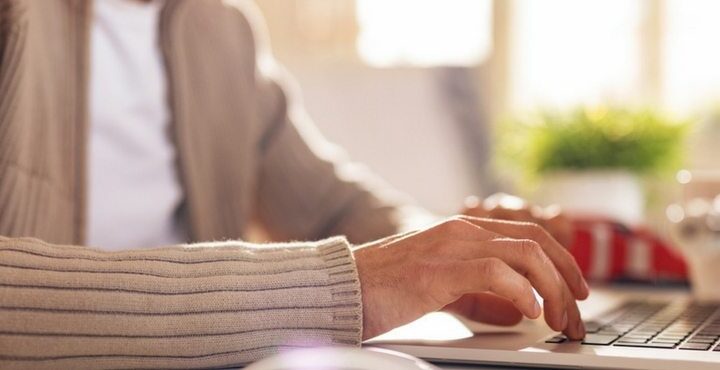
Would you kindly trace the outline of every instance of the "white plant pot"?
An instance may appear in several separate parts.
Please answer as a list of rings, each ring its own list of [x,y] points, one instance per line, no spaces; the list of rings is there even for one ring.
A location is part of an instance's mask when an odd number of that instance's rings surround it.
[[[567,171],[551,173],[544,176],[533,198],[536,203],[544,205],[556,204],[562,207],[566,213],[587,216],[594,216],[605,217],[620,221],[630,225],[637,225],[643,222],[645,202],[644,192],[639,178],[631,172],[618,170],[593,170],[589,171]]]
[[[692,287],[693,294],[696,299],[702,301],[710,301],[717,302],[720,298],[720,285],[717,284],[720,279],[720,269],[717,268],[720,261],[720,251],[709,249],[704,250],[685,250],[684,254],[689,264],[690,279]]]

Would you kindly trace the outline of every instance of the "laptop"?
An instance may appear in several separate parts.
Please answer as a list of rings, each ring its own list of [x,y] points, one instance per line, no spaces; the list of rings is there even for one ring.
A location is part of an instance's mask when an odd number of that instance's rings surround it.
[[[375,346],[403,352],[435,363],[482,364],[500,366],[579,369],[645,369],[666,370],[689,369],[698,370],[720,369],[720,303],[694,302],[686,291],[626,287],[608,289],[594,288],[589,299],[579,304],[588,333],[584,341],[570,341],[562,335],[549,329],[542,319],[524,321],[514,327],[500,327],[468,322],[446,313],[433,313],[367,342],[366,346]]]

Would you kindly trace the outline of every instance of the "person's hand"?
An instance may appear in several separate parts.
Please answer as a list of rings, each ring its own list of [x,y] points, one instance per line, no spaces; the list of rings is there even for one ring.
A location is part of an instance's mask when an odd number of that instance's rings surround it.
[[[474,217],[501,219],[515,221],[533,222],[542,226],[562,245],[567,248],[573,243],[573,232],[572,225],[568,218],[562,213],[560,207],[555,206],[543,207],[529,204],[528,202],[521,198],[503,193],[497,193],[481,201],[478,197],[472,196],[467,198],[461,214]]]
[[[586,299],[590,292],[572,256],[540,226],[530,223],[457,216],[424,230],[393,236],[358,247],[353,251],[357,266],[361,285],[363,306],[363,339],[371,338],[416,319],[427,313],[444,308],[476,320],[502,324],[515,324],[521,315],[534,319],[540,316],[541,310],[533,292],[534,287],[544,299],[545,322],[554,330],[562,331],[572,339],[584,338],[585,331],[575,299]],[[507,310],[509,314],[500,313]]]

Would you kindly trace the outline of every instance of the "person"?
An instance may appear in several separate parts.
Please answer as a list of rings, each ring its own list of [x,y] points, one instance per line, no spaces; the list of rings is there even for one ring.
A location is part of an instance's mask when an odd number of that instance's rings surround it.
[[[316,132],[286,85],[287,79],[270,56],[257,12],[246,1],[194,0],[137,1],[133,0],[5,0],[0,3],[0,368],[206,368],[244,364],[284,349],[302,346],[354,345],[440,308],[487,324],[510,325],[542,314],[532,288],[544,298],[544,317],[550,327],[576,339],[585,335],[576,300],[588,297],[588,289],[573,258],[556,239],[536,223],[475,217],[491,216],[544,223],[562,240],[562,219],[539,216],[524,208],[469,206],[462,215],[431,222],[419,208],[388,192],[385,186],[336,157]],[[252,224],[261,225],[275,243],[259,244],[242,241]]]

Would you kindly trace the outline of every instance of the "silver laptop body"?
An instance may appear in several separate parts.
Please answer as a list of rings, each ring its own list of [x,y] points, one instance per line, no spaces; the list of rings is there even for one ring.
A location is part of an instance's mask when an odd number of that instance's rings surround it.
[[[584,321],[593,323],[589,340],[607,343],[599,345],[564,340],[547,327],[542,320],[526,320],[514,327],[507,328],[464,322],[448,314],[434,313],[368,342],[365,344],[401,351],[434,362],[504,365],[508,366],[595,369],[650,369],[665,370],[688,369],[698,370],[720,369],[720,334],[714,338],[714,333],[720,326],[720,304],[694,304],[686,292],[627,288],[599,289],[595,288],[588,300],[580,303]],[[607,336],[615,328],[626,332],[615,339]],[[681,311],[680,307],[688,306],[693,307],[691,311]],[[673,316],[682,312],[691,312],[677,317]],[[683,337],[682,331],[690,332]]]

